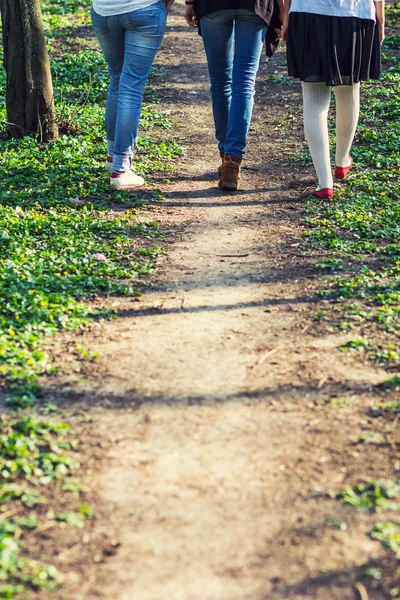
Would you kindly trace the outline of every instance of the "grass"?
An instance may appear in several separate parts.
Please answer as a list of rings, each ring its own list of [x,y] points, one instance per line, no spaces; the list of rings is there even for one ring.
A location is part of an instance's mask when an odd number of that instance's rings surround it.
[[[380,522],[375,525],[374,529],[370,532],[370,536],[374,539],[380,541],[383,545],[385,547],[389,549],[396,554],[397,557],[400,557],[400,525],[396,523],[390,522]]]
[[[356,168],[347,180],[337,190],[334,202],[327,203],[312,199],[307,202],[305,246],[328,250],[333,255],[322,259],[316,266],[327,271],[340,271],[344,272],[327,278],[325,288],[321,293],[323,298],[334,301],[323,318],[333,321],[338,329],[346,331],[363,327],[364,341],[351,342],[342,350],[361,349],[366,350],[372,360],[397,366],[400,362],[400,247],[398,243],[400,232],[400,37],[396,35],[387,39],[384,46],[385,70],[381,83],[363,84],[362,114],[358,135],[352,153]],[[398,9],[395,5],[388,8],[389,21]],[[371,340],[364,334],[367,330],[375,339]]]
[[[85,38],[83,48],[72,53],[59,48],[51,54],[51,60],[57,109],[63,135],[54,143],[44,146],[29,138],[0,142],[0,237],[2,244],[2,255],[0,259],[0,374],[8,383],[7,402],[22,408],[31,405],[37,391],[37,376],[54,372],[51,359],[42,349],[46,338],[64,329],[82,328],[92,319],[107,313],[92,310],[89,300],[94,294],[113,295],[134,295],[154,267],[159,248],[154,242],[160,235],[155,221],[137,222],[137,210],[144,207],[143,201],[127,192],[111,193],[103,165],[106,154],[104,140],[103,121],[108,78],[106,65],[96,41]],[[172,127],[169,117],[159,109],[156,98],[142,108],[141,128],[145,135],[139,138],[135,164],[137,172],[145,175],[171,170],[171,159],[182,154],[181,145],[164,139],[160,142],[150,134],[156,128],[161,132]],[[67,2],[43,2],[44,18],[52,40],[51,27],[67,27],[75,44],[79,41],[71,32],[71,23],[88,24],[88,4],[72,0]],[[0,118],[5,118],[5,99],[3,95],[0,99]],[[4,70],[0,69],[0,90],[5,88]],[[109,209],[116,205],[125,209],[117,215]]]
[[[400,482],[387,481],[371,481],[364,484],[357,484],[354,486],[348,486],[342,491],[334,496],[344,503],[356,508],[361,511],[370,512],[380,512],[383,510],[397,510],[399,506],[394,500],[400,495]]]
[[[400,402],[396,401],[389,401],[387,402],[381,402],[376,406],[370,409],[370,414],[375,417],[393,414],[392,415],[400,414]]]
[[[326,251],[326,257],[320,258],[315,267],[326,273],[320,293],[325,303],[315,316],[316,321],[324,322],[339,331],[352,332],[352,338],[340,347],[341,351],[370,360],[392,371],[392,377],[370,389],[377,395],[376,405],[366,411],[369,417],[377,417],[376,428],[351,437],[348,443],[357,444],[357,450],[373,456],[374,448],[392,444],[394,457],[398,448],[394,429],[397,425],[400,409],[397,393],[400,389],[400,248],[399,244],[400,220],[400,35],[390,35],[383,46],[384,72],[381,82],[363,83],[361,120],[352,154],[356,168],[351,172],[349,177],[337,187],[334,201],[328,203],[312,198],[307,201],[306,208],[304,247]],[[399,510],[400,481],[378,479],[347,486],[334,496],[345,504],[365,513],[383,513]],[[400,557],[400,525],[392,520],[392,516],[384,514],[382,520],[369,532],[370,536]],[[379,588],[398,598],[398,573],[388,557],[388,568],[382,571],[374,569],[364,575],[380,581]],[[388,5],[388,26],[398,28],[399,3],[395,2]],[[298,162],[309,163],[309,155],[303,154]]]
[[[36,535],[59,522],[65,522],[71,526],[83,527],[91,511],[86,505],[82,505],[61,515],[52,516],[49,508],[51,493],[75,493],[74,503],[79,502],[78,486],[72,476],[80,467],[78,456],[79,442],[72,437],[68,425],[41,420],[30,416],[16,419],[2,417],[0,425],[0,579],[0,598],[10,598],[30,590],[37,592],[54,589],[64,581],[64,577],[51,565],[47,565],[30,557],[24,551],[24,543],[26,539]]]
[[[93,319],[112,318],[112,312],[92,307],[91,299],[113,295],[136,296],[154,270],[157,257],[162,251],[159,245],[161,233],[149,212],[147,194],[111,191],[103,166],[106,155],[103,121],[108,78],[105,62],[91,31],[89,22],[90,4],[81,0],[42,0],[43,17],[49,46],[56,105],[61,135],[53,144],[43,145],[32,138],[0,141],[0,238],[2,249],[0,260],[0,385],[9,407],[20,412],[0,417],[0,598],[26,597],[30,592],[41,596],[63,584],[65,577],[40,557],[41,532],[50,530],[56,534],[68,527],[82,529],[94,515],[82,498],[89,490],[79,482],[81,443],[66,423],[36,417],[35,405],[40,379],[55,372],[52,356],[45,350],[49,337],[66,330],[74,331],[87,327]],[[146,176],[171,171],[173,159],[183,153],[182,147],[165,136],[172,126],[168,112],[160,108],[159,100],[149,91],[141,114],[141,135],[134,160],[136,171]],[[4,70],[0,67],[0,121],[6,125]],[[72,351],[82,360],[96,360],[95,354],[78,344]],[[55,405],[42,406],[42,414],[61,413]],[[0,47],[0,63],[4,57]]]

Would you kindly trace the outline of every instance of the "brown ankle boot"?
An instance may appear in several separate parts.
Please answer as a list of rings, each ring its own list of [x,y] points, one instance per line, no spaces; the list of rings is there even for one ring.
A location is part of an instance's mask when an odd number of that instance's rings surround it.
[[[224,158],[224,153],[222,152],[220,152],[220,157],[222,161],[221,165],[218,168],[218,173],[220,177],[222,173],[223,162]]]
[[[230,155],[224,155],[224,160],[223,162],[221,176],[218,184],[220,189],[230,190],[234,191],[238,189],[238,181],[240,177],[240,166],[242,162],[242,158],[238,156]]]

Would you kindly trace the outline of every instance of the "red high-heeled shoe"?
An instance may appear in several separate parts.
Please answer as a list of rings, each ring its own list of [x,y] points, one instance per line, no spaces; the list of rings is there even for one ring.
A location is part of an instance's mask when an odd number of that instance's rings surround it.
[[[333,194],[333,189],[329,188],[324,188],[320,190],[315,190],[313,191],[313,195],[319,198],[324,200],[333,198],[334,192]]]
[[[349,156],[350,160],[350,165],[346,167],[342,167],[336,166],[335,171],[335,177],[342,180],[346,178],[350,170],[353,166],[353,161],[351,156]]]

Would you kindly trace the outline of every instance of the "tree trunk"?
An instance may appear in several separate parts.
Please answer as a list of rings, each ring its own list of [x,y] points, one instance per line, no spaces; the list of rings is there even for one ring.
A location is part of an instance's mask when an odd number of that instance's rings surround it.
[[[0,0],[3,30],[4,61],[7,77],[6,104],[7,108],[8,131],[12,138],[20,138],[26,135],[37,135],[41,141],[49,141],[58,137],[58,126],[57,126],[49,59],[45,39],[40,8],[40,0]]]

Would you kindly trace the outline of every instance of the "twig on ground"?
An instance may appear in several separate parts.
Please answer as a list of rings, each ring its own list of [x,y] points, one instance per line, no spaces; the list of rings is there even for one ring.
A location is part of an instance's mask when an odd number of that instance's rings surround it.
[[[36,535],[40,534],[57,525],[57,522],[55,521],[50,521],[42,525],[36,529],[32,532],[32,535]]]
[[[325,375],[327,376],[322,377],[319,382],[317,387],[319,388],[317,389],[321,389],[326,382],[328,381],[329,377],[329,376]]]
[[[369,600],[368,592],[363,584],[358,582],[358,583],[355,584],[355,587],[359,594],[360,598],[360,600]]]
[[[268,351],[264,353],[257,363],[258,365],[262,365],[268,357],[277,352],[277,348],[275,348],[273,349]]]
[[[0,513],[0,520],[4,520],[21,512],[21,508],[15,508],[2,513]]]

